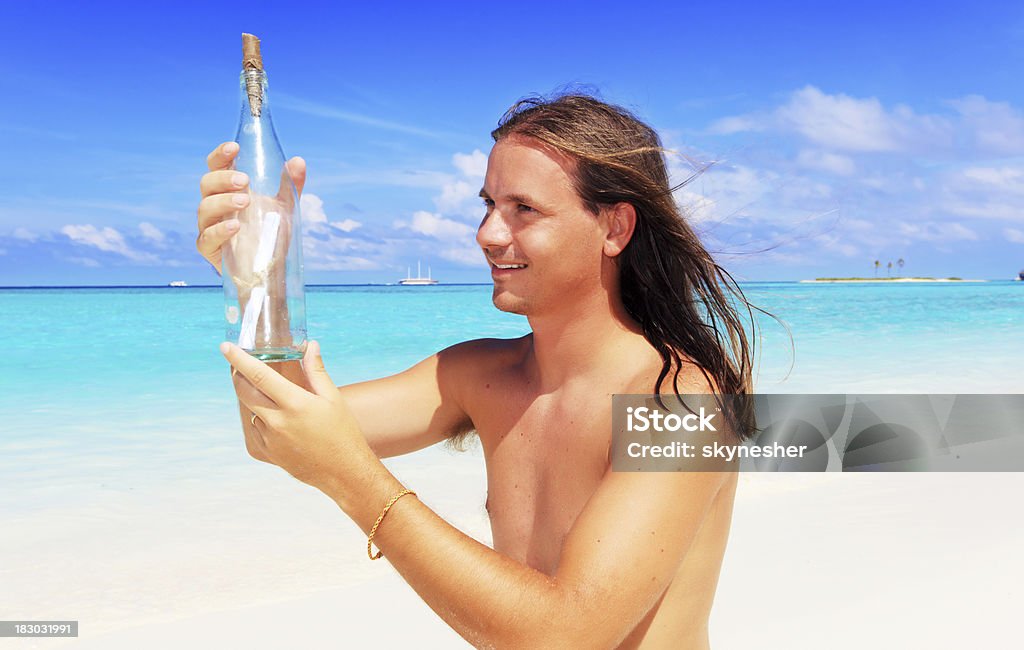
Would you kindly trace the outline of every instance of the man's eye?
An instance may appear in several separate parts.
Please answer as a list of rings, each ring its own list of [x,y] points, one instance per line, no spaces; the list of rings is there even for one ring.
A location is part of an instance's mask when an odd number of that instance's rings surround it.
[[[517,208],[521,211],[527,211],[531,212],[535,210],[531,207],[527,205],[523,204],[519,204]]]
[[[483,199],[483,204],[489,212],[494,206],[494,201],[490,199]]]

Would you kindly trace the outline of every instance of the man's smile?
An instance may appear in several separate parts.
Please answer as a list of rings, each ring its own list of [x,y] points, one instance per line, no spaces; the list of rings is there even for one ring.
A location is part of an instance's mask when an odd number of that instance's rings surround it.
[[[512,262],[498,262],[488,259],[488,261],[491,267],[492,276],[504,276],[526,268],[528,265],[524,263]]]

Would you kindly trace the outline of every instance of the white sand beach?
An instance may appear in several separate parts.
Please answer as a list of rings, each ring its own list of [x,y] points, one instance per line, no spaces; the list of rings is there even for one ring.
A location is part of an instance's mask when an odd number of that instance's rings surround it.
[[[251,462],[213,495],[205,485],[182,486],[173,493],[123,494],[77,512],[26,514],[14,522],[20,534],[3,536],[0,547],[4,561],[0,607],[7,619],[79,619],[79,639],[19,639],[17,648],[75,647],[92,649],[147,648],[447,648],[467,646],[406,585],[386,561],[367,561],[363,536],[329,500],[273,468]],[[938,648],[995,647],[1016,636],[1014,604],[1021,602],[1024,532],[1015,498],[1024,486],[1024,474],[762,474],[742,476],[731,537],[712,620],[711,637],[714,648]],[[425,458],[407,457],[389,461],[395,472],[435,509],[467,533],[487,542],[489,535],[484,509],[484,473],[479,451],[456,454],[432,448]]]

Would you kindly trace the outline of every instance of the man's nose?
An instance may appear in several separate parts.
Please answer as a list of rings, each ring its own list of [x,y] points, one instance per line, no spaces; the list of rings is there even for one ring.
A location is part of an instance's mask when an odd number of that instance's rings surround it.
[[[477,232],[476,238],[479,245],[485,249],[496,247],[504,247],[509,245],[512,239],[511,230],[506,221],[499,210],[495,207],[483,218]]]

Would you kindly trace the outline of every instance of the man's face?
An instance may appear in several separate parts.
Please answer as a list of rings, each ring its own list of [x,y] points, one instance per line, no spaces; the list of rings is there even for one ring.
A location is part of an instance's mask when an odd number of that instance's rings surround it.
[[[499,141],[490,152],[484,186],[481,192],[487,211],[478,229],[477,240],[489,262],[494,283],[493,301],[497,309],[527,315],[547,313],[560,306],[571,306],[574,298],[600,288],[604,235],[599,218],[585,209],[571,182],[572,160],[531,139],[512,136]],[[516,268],[500,268],[510,264]]]

